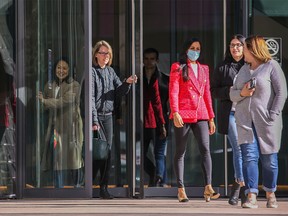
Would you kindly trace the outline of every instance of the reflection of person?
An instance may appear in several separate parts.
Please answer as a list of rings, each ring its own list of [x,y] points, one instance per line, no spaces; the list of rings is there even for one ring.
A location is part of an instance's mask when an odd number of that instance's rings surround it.
[[[6,185],[6,190],[1,191],[0,197],[2,198],[7,195],[10,199],[11,198],[15,197],[15,175],[16,171],[15,166],[15,126],[16,120],[15,116],[16,104],[15,86],[13,74],[9,74],[10,71],[5,67],[5,61],[0,50],[0,159],[1,163],[0,168],[0,185]]]
[[[169,87],[169,96],[171,113],[169,117],[173,119],[176,144],[176,150],[174,158],[174,166],[177,179],[178,191],[178,198],[180,202],[187,202],[188,200],[185,192],[183,179],[184,171],[184,158],[190,129],[192,130],[198,144],[202,161],[202,167],[204,175],[205,187],[204,196],[206,201],[217,198],[221,195],[215,192],[211,186],[212,178],[212,162],[209,145],[209,134],[211,135],[215,133],[214,114],[212,106],[212,101],[210,92],[209,73],[209,69],[207,65],[200,64],[197,60],[200,54],[201,49],[201,45],[199,40],[195,38],[191,38],[185,42],[179,57],[179,62],[173,63],[171,67]]]
[[[231,192],[228,203],[232,205],[237,205],[240,191],[240,186],[244,186],[244,179],[242,169],[242,158],[240,146],[238,145],[237,138],[237,132],[234,114],[235,112],[235,106],[230,99],[229,94],[231,86],[233,86],[233,81],[235,77],[238,73],[240,69],[244,64],[243,47],[245,38],[241,35],[237,34],[232,36],[229,46],[226,51],[224,61],[219,64],[215,70],[211,79],[211,91],[214,98],[219,100],[219,110],[217,118],[218,125],[218,129],[219,133],[223,134],[227,134],[227,137],[232,148],[233,156],[234,174],[235,180],[231,189]]]
[[[128,92],[130,88],[130,84],[138,82],[136,75],[132,76],[128,78],[122,83],[111,66],[113,57],[112,49],[109,43],[103,40],[101,40],[95,44],[93,54],[92,81],[92,129],[93,131],[101,129],[103,129],[106,138],[111,148],[112,144],[113,132],[113,117],[114,105],[115,99],[124,95]],[[112,199],[113,197],[108,191],[107,189],[109,178],[111,162],[111,154],[109,154],[108,160],[93,160],[93,178],[95,178],[99,169],[101,174],[100,183],[100,197],[104,199]]]
[[[159,72],[156,64],[158,60],[158,51],[151,48],[149,48],[144,51],[143,56],[143,61],[144,65],[143,72],[143,86],[144,124],[144,168],[145,172],[149,175],[149,186],[155,186],[156,180],[156,174],[157,176],[157,181],[163,179],[164,170],[165,156],[165,152],[166,143],[161,143],[165,145],[161,147],[155,146],[160,143],[156,143],[156,136],[159,136],[159,139],[162,140],[166,138],[165,120],[164,120],[162,107],[158,82]],[[148,156],[149,145],[151,140],[153,140],[155,160],[156,162],[156,171],[153,161],[150,160]],[[159,134],[156,134],[157,123],[159,128]]]
[[[79,187],[79,173],[80,169],[83,165],[82,155],[83,135],[83,130],[82,120],[80,114],[79,101],[80,99],[79,94],[80,86],[78,82],[74,80],[69,68],[69,62],[66,58],[62,58],[56,63],[55,74],[55,79],[52,83],[52,87],[48,82],[45,86],[43,94],[39,91],[38,96],[39,100],[47,110],[49,108],[49,119],[48,128],[46,136],[46,144],[44,150],[42,161],[42,168],[45,170],[50,169],[53,164],[53,168],[55,180],[55,187],[63,187],[63,171],[66,170],[72,175],[73,183],[75,187]]]
[[[278,207],[275,195],[277,185],[278,171],[278,153],[281,141],[282,121],[282,111],[287,95],[287,86],[284,74],[279,64],[271,58],[265,40],[259,36],[250,36],[245,40],[244,47],[244,56],[245,60],[248,64],[244,65],[239,72],[234,84],[230,91],[230,97],[233,102],[237,102],[236,107],[235,116],[238,134],[238,142],[241,147],[243,162],[243,171],[245,183],[245,194],[248,195],[247,200],[242,206],[244,208],[257,208],[258,182],[259,175],[258,162],[260,157],[262,168],[262,174],[263,188],[266,192],[267,204],[267,208],[276,208]],[[249,79],[256,78],[256,86],[251,89]]]

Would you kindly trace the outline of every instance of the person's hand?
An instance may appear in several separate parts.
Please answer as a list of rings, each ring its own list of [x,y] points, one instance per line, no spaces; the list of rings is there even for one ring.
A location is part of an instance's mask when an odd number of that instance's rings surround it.
[[[39,91],[38,95],[35,97],[42,102],[43,100],[43,93]]]
[[[96,131],[100,130],[100,125],[96,124],[92,126],[92,130],[95,131],[96,129]]]
[[[137,83],[137,79],[138,79],[136,75],[132,75],[126,79],[126,82],[130,84],[135,83]]]
[[[160,125],[160,134],[159,139],[163,139],[167,136],[167,132],[164,123],[161,127]]]
[[[183,127],[184,123],[182,118],[178,112],[175,112],[173,115],[173,120],[175,127],[179,128],[182,127]]]
[[[255,88],[249,89],[250,87],[250,85],[248,81],[243,87],[240,93],[240,96],[243,97],[248,97],[252,96],[255,90]]]
[[[215,133],[216,131],[216,125],[215,127],[214,119],[211,119],[208,121],[209,125],[209,135],[211,135]]]

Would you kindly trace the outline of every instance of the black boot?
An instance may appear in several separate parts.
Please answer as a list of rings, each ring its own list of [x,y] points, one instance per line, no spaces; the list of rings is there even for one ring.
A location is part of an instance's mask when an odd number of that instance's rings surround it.
[[[239,184],[236,182],[234,182],[232,187],[231,190],[230,196],[228,202],[231,205],[237,205],[238,203],[239,196],[240,190],[240,184]]]
[[[245,186],[241,187],[240,191],[241,205],[241,206],[246,202],[247,198],[247,196],[245,194],[245,187],[243,187]]]
[[[101,186],[100,189],[100,198],[105,199],[112,199],[115,197],[113,195],[109,194],[108,189],[107,191],[107,186]]]

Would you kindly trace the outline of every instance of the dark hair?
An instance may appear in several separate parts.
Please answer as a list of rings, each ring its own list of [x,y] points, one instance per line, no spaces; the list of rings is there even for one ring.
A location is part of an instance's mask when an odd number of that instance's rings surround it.
[[[228,44],[225,54],[224,61],[228,62],[232,62],[233,60],[233,58],[230,50],[230,46]],[[230,42],[234,39],[236,39],[240,41],[243,46],[244,46],[245,38],[243,35],[239,34],[236,34],[234,35],[230,38],[229,43],[230,45]]]
[[[158,61],[159,57],[159,51],[157,49],[153,48],[149,48],[145,49],[143,53],[143,58],[145,54],[155,53],[156,54],[156,58]]]
[[[55,61],[53,69],[54,69],[54,74],[56,83],[59,84],[59,79],[56,74],[56,70],[57,64],[61,61],[62,61],[66,62],[69,67],[68,74],[68,76],[62,81],[65,81],[67,83],[71,83],[73,80],[73,73],[71,73],[70,63],[68,62],[70,62],[68,57],[64,56],[63,56],[59,58]]]
[[[200,47],[202,47],[201,42],[198,38],[188,38],[184,43],[182,47],[182,50],[180,51],[179,60],[180,65],[184,65],[182,69],[182,76],[184,81],[188,81],[189,79],[188,73],[187,60],[187,50],[190,48],[191,44],[195,42],[199,42],[200,43]]]

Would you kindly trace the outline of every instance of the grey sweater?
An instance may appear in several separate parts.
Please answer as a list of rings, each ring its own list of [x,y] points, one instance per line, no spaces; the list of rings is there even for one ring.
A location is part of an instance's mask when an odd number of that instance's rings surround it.
[[[233,86],[230,91],[230,98],[233,102],[237,102],[235,113],[238,135],[238,144],[252,143],[254,138],[252,128],[252,123],[254,124],[256,131],[261,153],[266,154],[277,153],[280,149],[282,129],[283,125],[282,120],[282,112],[287,96],[287,86],[285,77],[283,71],[278,63],[274,60],[271,60],[266,63],[260,65],[251,75],[249,65],[245,65],[241,68]],[[241,97],[240,92],[247,81],[253,77],[256,77],[256,86],[254,94],[250,97]]]

